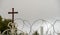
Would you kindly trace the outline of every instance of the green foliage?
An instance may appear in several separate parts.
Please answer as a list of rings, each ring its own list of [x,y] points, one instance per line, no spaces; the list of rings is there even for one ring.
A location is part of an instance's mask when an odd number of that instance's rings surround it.
[[[36,31],[32,34],[34,35],[38,35],[40,34]]]
[[[20,33],[19,35],[24,35],[24,33]]]
[[[0,15],[0,23],[2,21],[2,17]]]
[[[23,32],[18,35],[28,35],[28,33]]]
[[[8,26],[7,26],[10,21],[11,23],[11,19],[4,19],[4,21],[2,21],[2,17],[0,15],[0,31],[2,32],[7,29],[8,29]]]

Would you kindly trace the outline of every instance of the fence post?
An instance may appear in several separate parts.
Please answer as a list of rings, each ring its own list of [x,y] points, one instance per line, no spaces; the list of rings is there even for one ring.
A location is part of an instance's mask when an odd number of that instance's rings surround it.
[[[0,30],[0,35],[2,35],[1,32]]]
[[[41,25],[41,35],[43,35],[43,27]]]
[[[57,34],[60,35],[60,33]]]

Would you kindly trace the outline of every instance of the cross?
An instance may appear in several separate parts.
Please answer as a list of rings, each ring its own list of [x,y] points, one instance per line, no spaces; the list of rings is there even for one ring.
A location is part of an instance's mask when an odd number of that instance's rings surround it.
[[[12,12],[8,12],[8,14],[12,14],[12,23],[14,23],[14,14],[17,14],[19,12],[14,12],[14,8],[12,8]]]

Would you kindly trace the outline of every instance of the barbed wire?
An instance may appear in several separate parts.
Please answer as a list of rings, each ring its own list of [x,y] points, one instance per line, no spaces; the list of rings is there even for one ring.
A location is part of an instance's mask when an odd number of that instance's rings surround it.
[[[31,35],[32,30],[32,26],[38,21],[41,20],[42,22],[49,22],[43,19],[37,19],[39,20],[35,20],[32,24],[30,28],[30,30],[29,34]],[[45,24],[46,24],[47,23],[45,23]]]
[[[22,30],[24,28],[24,24],[27,28],[29,24],[30,25],[30,29],[29,34],[31,34],[33,25],[37,23],[36,22],[40,21],[41,20],[43,22],[45,22],[46,26],[47,26],[47,28],[46,35],[48,35],[49,30],[53,27],[53,35],[55,32],[57,35],[57,31],[56,33],[55,29],[54,25],[55,25],[57,21],[60,21],[60,20],[56,20],[52,23],[54,24],[51,24],[49,21],[43,20],[45,19],[38,19],[33,22],[31,26],[30,22],[27,20],[25,20],[21,18],[16,18],[15,21],[17,20],[21,20],[23,23],[23,25]],[[46,23],[47,21],[51,26],[49,29],[48,26]],[[25,22],[28,22],[28,25],[25,24]],[[43,23],[41,24],[43,25]],[[17,26],[18,28],[18,25]]]

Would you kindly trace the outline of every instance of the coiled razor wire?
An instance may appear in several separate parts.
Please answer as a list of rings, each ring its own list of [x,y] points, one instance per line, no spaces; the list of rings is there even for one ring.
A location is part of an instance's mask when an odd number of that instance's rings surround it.
[[[31,26],[30,22],[28,20],[24,20],[20,18],[16,18],[15,20],[21,20],[23,22],[23,26],[22,28],[23,30],[25,24],[27,26],[25,23],[25,21],[29,23],[30,27],[29,35],[31,34],[32,35],[31,31],[32,33],[32,27],[37,21],[41,20],[43,22],[47,22],[52,25],[50,26],[52,27],[48,28],[48,27],[46,23],[45,23],[47,27],[48,30],[46,31],[46,35],[48,35],[49,30],[53,27],[53,35],[55,32],[57,35],[57,31],[56,33],[55,29],[54,25],[55,25],[57,21],[60,21],[60,20],[55,20],[53,23],[53,24],[52,24],[49,22],[43,19],[39,19],[34,21]],[[3,34],[7,31],[11,29],[8,29],[4,31],[3,31],[2,35]],[[20,29],[19,31],[21,31]],[[43,23],[42,24],[43,26]],[[17,24],[17,26],[18,26],[18,25]],[[16,30],[17,30],[17,29],[16,28]],[[23,32],[24,31],[22,31],[22,32]]]
[[[48,30],[47,29],[46,35],[48,35],[48,31],[53,27],[53,35],[57,34],[58,34],[55,30],[54,24],[55,25],[57,21],[60,21],[60,20],[55,20],[52,25],[50,22],[51,26]],[[55,33],[56,34],[54,34],[54,33]]]
[[[43,19],[37,19],[39,20],[35,20],[32,24],[30,28],[30,30],[29,34],[32,35],[31,33],[32,31],[32,27],[37,21],[41,20],[42,22],[46,22],[50,23],[49,22]],[[46,23],[44,24],[48,25]],[[42,23],[42,24],[43,24],[44,23]]]

